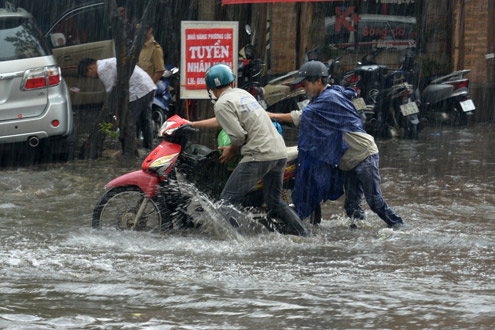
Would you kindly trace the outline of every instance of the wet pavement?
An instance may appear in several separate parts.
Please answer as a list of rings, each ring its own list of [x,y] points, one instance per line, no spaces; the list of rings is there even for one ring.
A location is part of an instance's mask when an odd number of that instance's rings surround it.
[[[342,209],[343,200],[324,204],[322,226],[312,228],[313,238],[300,238],[270,233],[236,240],[202,231],[191,231],[160,234],[90,229],[92,210],[103,191],[104,184],[116,176],[140,168],[140,161],[122,163],[115,159],[38,164],[33,166],[5,167],[0,169],[0,282],[0,328],[5,329],[289,329],[371,328],[388,329],[440,328],[461,329],[492,329],[495,318],[495,130],[492,125],[478,124],[461,130],[429,128],[421,132],[418,140],[378,140],[383,193],[386,200],[412,227],[398,231],[387,229],[381,220],[367,209],[368,220],[352,231]]]

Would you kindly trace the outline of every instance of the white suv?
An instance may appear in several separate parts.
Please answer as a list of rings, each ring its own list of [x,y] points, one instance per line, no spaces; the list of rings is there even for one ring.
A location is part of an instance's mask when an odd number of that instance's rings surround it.
[[[65,138],[73,131],[73,117],[68,89],[62,76],[61,71],[55,60],[40,31],[34,22],[32,15],[21,8],[8,7],[0,9],[0,143],[28,142],[29,146],[36,147],[42,140]]]

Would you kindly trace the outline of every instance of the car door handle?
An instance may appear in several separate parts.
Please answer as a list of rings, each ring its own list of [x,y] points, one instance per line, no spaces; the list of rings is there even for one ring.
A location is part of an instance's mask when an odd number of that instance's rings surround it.
[[[70,55],[67,55],[63,56],[63,58],[65,61],[70,60],[72,60],[72,56]]]

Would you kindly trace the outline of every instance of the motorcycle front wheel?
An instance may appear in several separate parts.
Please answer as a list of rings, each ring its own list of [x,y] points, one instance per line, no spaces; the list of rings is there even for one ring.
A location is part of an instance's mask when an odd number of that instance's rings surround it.
[[[152,129],[153,137],[154,137],[158,136],[159,130],[163,124],[166,120],[166,116],[163,111],[163,110],[158,107],[154,105],[152,108]]]
[[[170,228],[169,223],[165,221],[158,202],[155,198],[149,199],[138,186],[122,186],[116,187],[109,190],[101,197],[93,211],[92,228],[114,228],[122,230],[153,231],[158,231]],[[141,215],[137,220],[136,217],[141,209]]]

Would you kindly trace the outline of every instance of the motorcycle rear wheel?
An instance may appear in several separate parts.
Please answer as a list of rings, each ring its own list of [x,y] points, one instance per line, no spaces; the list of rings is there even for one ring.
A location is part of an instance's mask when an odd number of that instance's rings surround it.
[[[408,136],[410,139],[414,139],[417,140],[418,138],[418,124],[411,124],[409,128],[408,126],[408,132],[409,130]]]
[[[468,118],[466,114],[463,112],[461,107],[457,105],[454,105],[451,111],[450,116],[450,125],[455,128],[461,128],[467,126],[468,122]]]
[[[313,225],[318,225],[320,224],[322,219],[321,204],[319,204],[313,211],[309,217],[309,222]],[[287,203],[291,205],[291,200],[289,200],[289,196],[293,195],[292,194],[293,188],[289,189],[284,189],[282,192],[282,199]],[[295,207],[292,205],[291,207],[292,207],[294,211],[295,213]],[[297,223],[296,226],[297,228]]]
[[[116,228],[122,230],[129,230],[133,229],[139,231],[158,231],[170,228],[170,224],[165,221],[159,206],[160,204],[156,198],[148,199],[146,206],[137,224],[135,226],[136,216],[142,203],[147,197],[139,187],[135,186],[119,186],[109,190],[101,197],[93,211],[92,228]]]
[[[418,139],[419,129],[418,124],[414,124],[410,122],[408,118],[401,115],[400,116],[400,123],[404,130],[403,137],[411,139]]]

